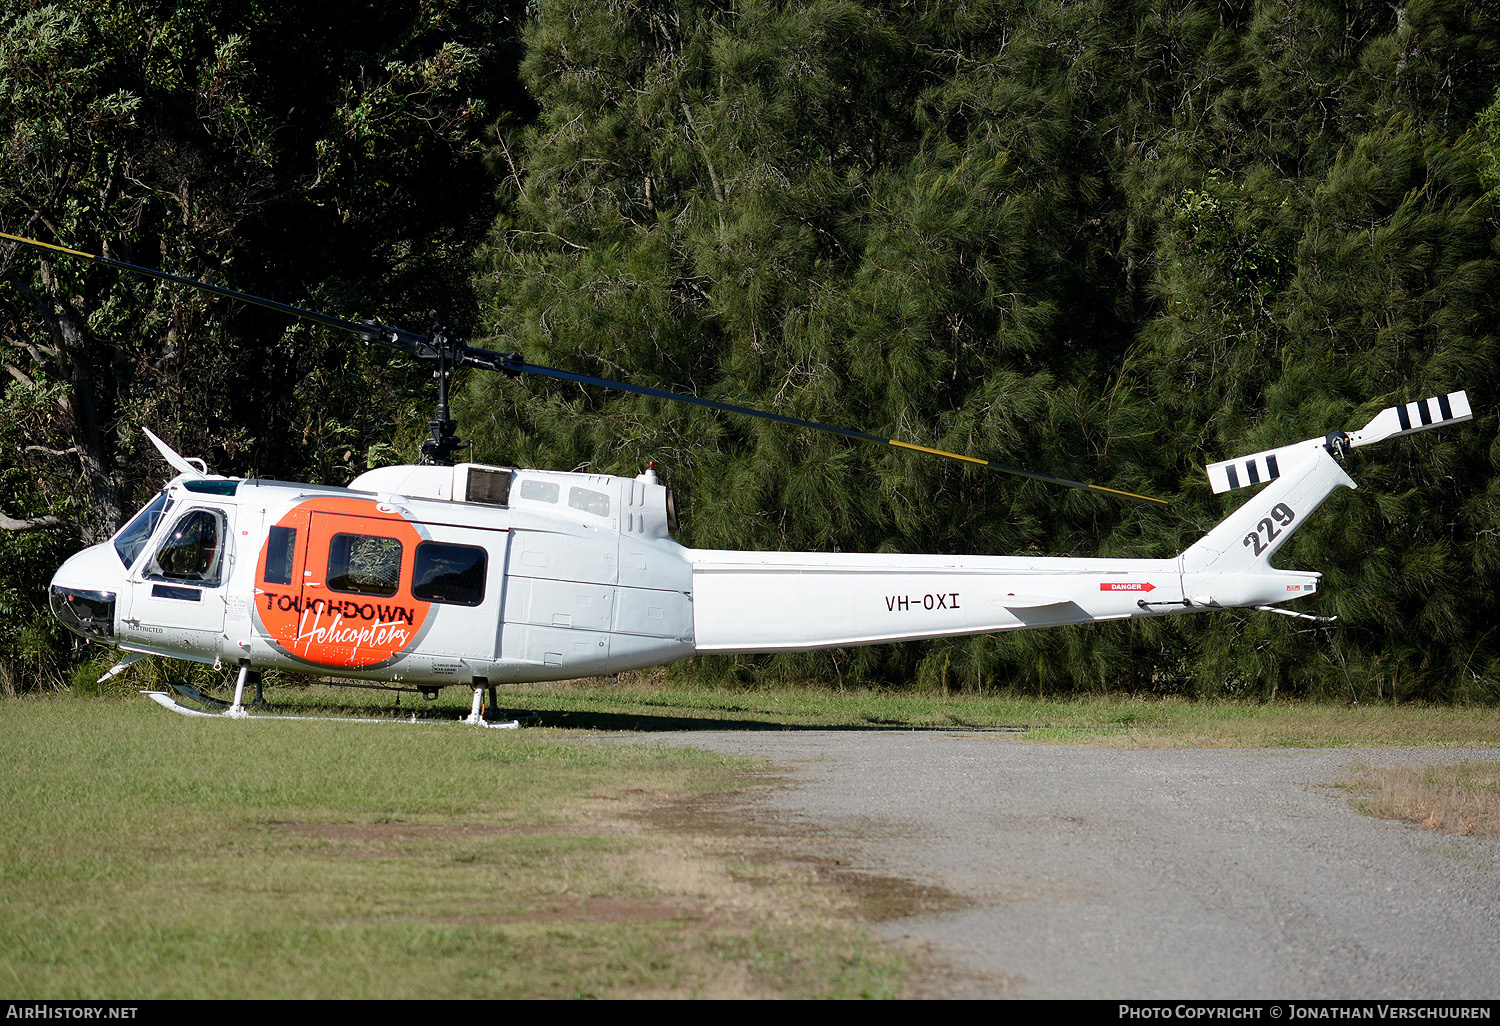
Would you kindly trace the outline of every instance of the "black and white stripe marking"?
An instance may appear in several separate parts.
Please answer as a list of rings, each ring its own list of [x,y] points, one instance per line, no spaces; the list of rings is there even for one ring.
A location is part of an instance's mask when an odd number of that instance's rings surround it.
[[[1399,436],[1472,419],[1472,411],[1465,391],[1458,391],[1386,409],[1377,414],[1363,429],[1350,435],[1351,446],[1359,446]]]
[[[1347,436],[1351,448],[1472,419],[1473,414],[1466,392],[1458,391],[1386,409],[1377,414],[1364,428]],[[1296,463],[1303,451],[1325,448],[1326,439],[1315,438],[1291,445],[1209,465],[1206,469],[1213,491],[1219,493],[1263,484],[1277,479],[1282,473],[1282,464]]]
[[[1243,463],[1247,480],[1241,483],[1236,464],[1232,463],[1223,466],[1228,484],[1228,490],[1233,490],[1275,480],[1280,476],[1280,470],[1275,452],[1247,459]]]
[[[1432,399],[1428,399],[1396,408],[1399,423],[1403,431],[1413,431],[1412,415],[1417,417],[1419,426],[1428,426],[1454,419],[1448,396],[1439,396]],[[1434,417],[1430,404],[1436,403],[1438,407],[1438,416]]]

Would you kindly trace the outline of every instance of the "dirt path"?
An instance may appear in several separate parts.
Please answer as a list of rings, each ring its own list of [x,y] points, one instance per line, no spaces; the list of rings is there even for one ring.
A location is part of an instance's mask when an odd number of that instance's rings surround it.
[[[1030,745],[988,732],[789,731],[655,734],[634,739],[768,758],[787,773],[789,784],[733,810],[745,831],[792,832],[857,881],[905,881],[890,893],[940,898],[893,902],[877,928],[886,939],[924,953],[937,970],[919,988],[929,996],[1052,998],[1494,998],[1500,990],[1500,842],[1428,833],[1354,813],[1338,783],[1356,768],[1500,758],[1500,752],[1390,750],[1120,750]]]

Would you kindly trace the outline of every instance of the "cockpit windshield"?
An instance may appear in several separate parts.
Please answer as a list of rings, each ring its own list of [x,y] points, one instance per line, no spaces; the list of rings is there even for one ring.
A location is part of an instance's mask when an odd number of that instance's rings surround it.
[[[147,507],[140,511],[116,537],[113,544],[118,555],[127,569],[131,567],[165,515],[170,505],[168,492],[164,490]]]

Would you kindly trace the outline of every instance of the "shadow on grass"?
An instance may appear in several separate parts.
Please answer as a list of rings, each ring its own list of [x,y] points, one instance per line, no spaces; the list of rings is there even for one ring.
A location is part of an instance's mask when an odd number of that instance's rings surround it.
[[[923,732],[986,729],[959,725],[915,725],[904,722],[871,719],[859,724],[790,723],[783,721],[697,716],[689,714],[654,714],[630,712],[588,712],[535,709],[505,715],[520,716],[524,725],[526,715],[535,715],[537,725],[563,729],[642,733],[688,731],[880,731],[900,730]],[[1020,730],[1025,728],[1000,728]]]
[[[702,715],[689,712],[668,713],[589,711],[534,707],[509,709],[499,708],[486,711],[486,718],[492,722],[519,721],[522,727],[541,726],[564,730],[642,733],[700,731],[709,732],[754,731],[889,731],[894,730],[930,732],[976,731],[1020,733],[1029,729],[1022,726],[969,725],[960,723],[933,725],[870,717],[859,723],[804,723],[726,715]],[[358,704],[323,701],[298,701],[294,696],[273,696],[268,688],[265,703],[250,710],[252,716],[292,716],[337,719],[389,719],[393,722],[455,723],[463,720],[468,711],[445,707]],[[173,684],[180,698],[189,699],[184,704],[212,712],[223,712],[228,702]]]

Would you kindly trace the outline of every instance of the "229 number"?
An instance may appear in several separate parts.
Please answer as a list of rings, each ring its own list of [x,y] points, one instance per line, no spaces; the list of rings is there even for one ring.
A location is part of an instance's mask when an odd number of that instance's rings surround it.
[[[1256,531],[1245,536],[1243,544],[1253,549],[1253,554],[1259,557],[1266,549],[1272,540],[1281,534],[1283,530],[1295,520],[1295,512],[1284,503],[1278,503],[1271,510],[1269,516],[1261,520]]]

